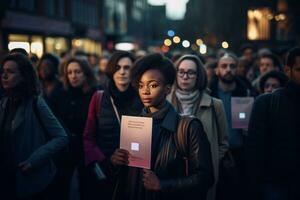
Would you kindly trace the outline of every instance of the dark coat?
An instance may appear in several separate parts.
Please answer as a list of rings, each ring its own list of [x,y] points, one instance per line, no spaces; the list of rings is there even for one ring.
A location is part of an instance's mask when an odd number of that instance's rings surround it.
[[[51,159],[55,153],[56,153],[66,145],[68,141],[67,135],[62,127],[50,110],[43,99],[39,97],[36,104],[40,119],[47,131],[49,135],[46,134],[35,113],[33,110],[33,98],[24,99],[18,108],[11,127],[13,142],[12,146],[14,151],[13,158],[14,167],[16,170],[16,197],[23,197],[35,194],[43,191],[49,184],[53,178],[56,171]],[[4,97],[0,102],[0,122],[3,122],[5,115],[5,108],[7,104],[8,98]],[[31,163],[32,169],[27,173],[23,173],[18,167],[19,164],[24,161]]]
[[[266,94],[259,96],[255,102],[249,124],[249,133],[246,144],[246,158],[249,189],[250,194],[258,196],[259,188],[263,183],[287,183],[292,185],[298,183],[298,190],[299,192],[300,166],[300,161],[299,157],[300,147],[299,143],[300,139],[299,119],[300,107],[300,87],[290,81],[285,88],[276,90],[271,94]]]
[[[213,172],[212,161],[209,142],[200,121],[195,119],[191,122],[188,128],[188,133],[185,134],[187,139],[187,144],[182,146],[188,146],[187,153],[188,163],[188,176],[185,175],[185,166],[182,154],[178,149],[174,142],[183,143],[183,142],[176,139],[176,134],[181,134],[176,130],[178,129],[179,115],[171,105],[170,108],[162,121],[160,138],[156,157],[152,157],[154,165],[152,169],[155,172],[159,179],[161,184],[161,191],[157,192],[145,190],[142,181],[142,170],[137,168],[129,167],[123,167],[117,177],[118,178],[114,193],[114,199],[145,199],[149,200],[168,199],[206,199],[206,195],[208,190],[212,185],[214,181]],[[131,194],[127,194],[129,190]]]

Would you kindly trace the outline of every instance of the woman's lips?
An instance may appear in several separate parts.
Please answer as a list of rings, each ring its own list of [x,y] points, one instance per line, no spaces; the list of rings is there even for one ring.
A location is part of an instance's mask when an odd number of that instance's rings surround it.
[[[146,98],[142,99],[142,102],[145,103],[150,103],[151,101],[151,99],[149,98]]]

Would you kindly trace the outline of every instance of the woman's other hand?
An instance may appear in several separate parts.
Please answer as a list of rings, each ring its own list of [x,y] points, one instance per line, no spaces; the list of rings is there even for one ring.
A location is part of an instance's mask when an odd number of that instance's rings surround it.
[[[143,169],[143,177],[144,187],[148,190],[152,190],[157,191],[161,189],[160,181],[154,172],[148,169]]]

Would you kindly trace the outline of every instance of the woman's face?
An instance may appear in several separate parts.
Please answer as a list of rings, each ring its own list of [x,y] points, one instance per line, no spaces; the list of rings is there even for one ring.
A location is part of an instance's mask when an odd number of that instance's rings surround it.
[[[181,90],[186,91],[191,91],[195,89],[196,82],[197,78],[197,67],[195,62],[191,60],[185,59],[187,60],[183,60],[179,65],[177,72],[177,77],[176,75],[178,85]]]
[[[67,75],[69,82],[71,86],[76,88],[77,87],[81,87],[84,83],[86,81],[86,77],[79,63],[75,62],[72,62],[68,64],[67,69]]]
[[[139,83],[139,95],[142,102],[144,106],[148,108],[152,113],[157,111],[158,110],[164,105],[166,98],[167,95],[170,91],[171,86],[165,85],[164,82],[164,77],[160,71],[155,69],[151,69],[147,71],[141,76]]]
[[[270,93],[275,89],[279,88],[280,86],[280,82],[275,78],[268,78],[264,85],[264,93]]]
[[[1,74],[1,83],[4,90],[8,91],[13,89],[19,84],[22,82],[23,78],[20,71],[19,71],[17,63],[14,61],[7,60],[3,65],[3,68]]]
[[[38,74],[39,72],[39,77],[43,80],[51,81],[52,80],[55,78],[55,74],[53,70],[53,67],[51,61],[50,61],[46,59],[43,60],[42,60],[40,65],[39,67]]]
[[[133,64],[130,58],[126,57],[124,57],[119,60],[117,64],[117,69],[118,69],[113,75],[113,79],[116,86],[120,91],[126,90],[127,89],[129,85],[131,80],[130,79],[130,70]]]

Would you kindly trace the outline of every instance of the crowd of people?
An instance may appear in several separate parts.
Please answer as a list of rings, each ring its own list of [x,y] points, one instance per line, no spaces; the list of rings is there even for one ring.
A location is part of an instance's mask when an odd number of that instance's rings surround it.
[[[300,200],[300,165],[299,152],[300,130],[297,125],[299,121],[297,115],[300,110],[300,47],[295,47],[279,56],[267,48],[257,50],[250,45],[245,45],[238,56],[232,52],[221,51],[205,56],[183,53],[172,54],[150,53],[143,55],[131,52],[117,51],[99,56],[95,54],[73,53],[64,53],[59,56],[47,52],[40,58],[21,49],[14,49],[1,57],[0,75],[0,193],[1,199],[24,200],[74,199],[83,200],[103,199],[156,200],[164,199],[235,200],[245,199],[258,200]],[[153,118],[151,149],[151,169],[144,169],[128,166],[130,155],[128,150],[120,148],[120,132],[122,115],[149,117]],[[232,97],[255,97],[248,128],[237,128],[233,126]]]

